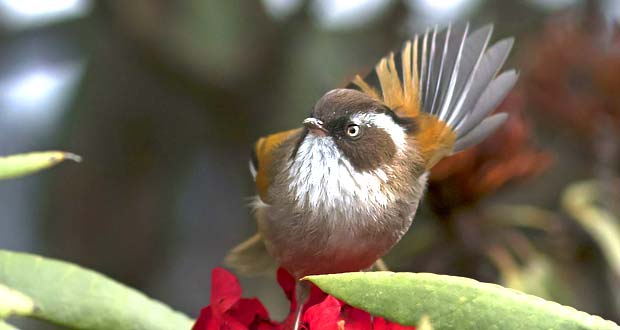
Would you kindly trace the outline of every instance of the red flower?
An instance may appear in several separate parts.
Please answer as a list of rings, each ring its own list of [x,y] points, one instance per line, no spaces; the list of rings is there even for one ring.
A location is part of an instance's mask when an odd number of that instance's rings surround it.
[[[222,268],[215,268],[212,274],[212,292],[210,305],[202,309],[201,313],[192,330],[287,330],[292,328],[297,304],[295,297],[295,280],[289,273],[282,269],[278,269],[277,280],[291,304],[289,316],[281,323],[270,320],[268,313],[260,301],[256,299],[241,298],[241,289],[236,277]],[[301,320],[301,328],[307,330],[414,330],[414,327],[399,325],[379,317],[373,317],[367,312],[348,305],[332,296],[326,294],[313,284],[309,298],[304,308]]]
[[[276,324],[270,321],[268,313],[260,301],[254,298],[250,299],[245,298],[241,298],[242,291],[238,281],[232,274],[221,268],[217,268],[212,271],[212,289],[210,305],[202,309],[200,316],[191,330],[214,330],[218,329],[243,330],[261,330],[274,329]]]

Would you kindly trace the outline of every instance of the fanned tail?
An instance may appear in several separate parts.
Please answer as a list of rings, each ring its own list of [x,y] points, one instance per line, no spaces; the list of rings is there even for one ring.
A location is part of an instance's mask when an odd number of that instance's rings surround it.
[[[398,54],[390,54],[379,61],[374,71],[364,78],[357,76],[348,87],[355,88],[383,102],[401,116],[416,118],[419,129],[416,135],[421,155],[429,169],[442,158],[452,153],[463,150],[482,141],[504,123],[507,117],[504,112],[488,116],[501,102],[516,83],[518,75],[513,69],[497,75],[508,55],[514,42],[513,38],[504,39],[487,48],[493,29],[493,25],[487,25],[469,34],[469,24],[459,27],[448,26],[445,31],[439,32],[437,26],[421,35],[415,35],[413,39],[407,42]]]

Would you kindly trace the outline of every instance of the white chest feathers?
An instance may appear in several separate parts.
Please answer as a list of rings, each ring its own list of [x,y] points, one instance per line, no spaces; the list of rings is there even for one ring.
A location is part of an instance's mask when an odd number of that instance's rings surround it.
[[[294,204],[301,209],[330,214],[334,213],[344,217],[367,216],[377,213],[394,201],[395,196],[386,189],[381,189],[388,180],[391,169],[387,167],[361,172],[356,171],[348,160],[342,154],[331,137],[320,137],[310,134],[305,139],[300,145],[295,157],[290,161],[288,174],[289,178],[289,193],[295,199]]]

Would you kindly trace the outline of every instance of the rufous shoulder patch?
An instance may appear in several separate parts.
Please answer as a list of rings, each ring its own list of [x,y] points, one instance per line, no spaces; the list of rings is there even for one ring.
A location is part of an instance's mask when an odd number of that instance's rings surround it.
[[[260,138],[255,144],[254,148],[258,164],[256,179],[256,186],[259,196],[263,202],[268,203],[268,191],[271,181],[270,170],[274,157],[274,151],[287,139],[293,135],[301,132],[302,128],[298,128],[276,133]]]
[[[425,162],[425,167],[430,170],[438,161],[447,156],[452,152],[452,148],[456,139],[456,134],[446,123],[438,119],[436,116],[422,113],[415,118],[418,127],[418,131],[415,135],[418,149],[420,154]]]

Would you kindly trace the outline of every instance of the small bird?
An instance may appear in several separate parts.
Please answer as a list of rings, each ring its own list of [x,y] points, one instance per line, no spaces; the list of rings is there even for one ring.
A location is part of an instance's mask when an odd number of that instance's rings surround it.
[[[254,203],[258,233],[232,250],[226,260],[228,265],[244,273],[255,273],[269,267],[274,262],[298,279],[308,275],[367,270],[394,246],[410,227],[432,167],[443,158],[479,143],[499,127],[508,118],[504,112],[488,116],[501,102],[516,83],[518,75],[513,69],[497,75],[513,45],[513,38],[506,38],[487,48],[494,27],[488,25],[469,34],[469,24],[440,31],[436,26],[406,42],[398,54],[392,53],[380,60],[373,71],[364,78],[358,76],[345,88],[328,91],[315,104],[310,116],[302,121],[302,127],[266,136],[256,141],[250,165],[258,193]],[[297,292],[299,304],[295,329],[299,327],[299,317],[308,289],[299,283]]]

